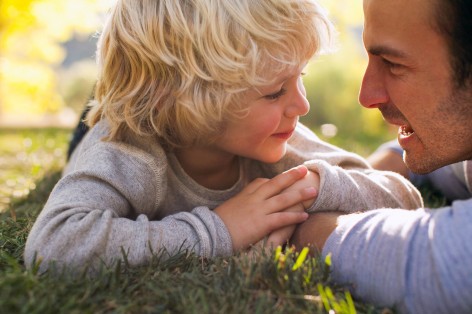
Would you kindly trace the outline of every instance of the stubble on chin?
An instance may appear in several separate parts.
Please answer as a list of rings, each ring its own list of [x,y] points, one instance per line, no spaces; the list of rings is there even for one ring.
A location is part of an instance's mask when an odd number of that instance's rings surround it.
[[[460,161],[461,160],[451,160],[449,155],[438,156],[437,154],[435,154],[424,149],[420,151],[405,150],[403,153],[403,159],[410,171],[416,174],[427,174],[440,168],[453,163]]]
[[[412,153],[404,152],[404,161],[410,171],[416,174],[426,174],[434,170],[432,165],[431,165],[429,161],[428,161],[423,158],[412,156],[413,154]]]

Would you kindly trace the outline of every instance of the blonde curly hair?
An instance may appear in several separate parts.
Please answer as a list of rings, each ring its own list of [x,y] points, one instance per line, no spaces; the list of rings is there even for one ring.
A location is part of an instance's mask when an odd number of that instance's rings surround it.
[[[118,0],[112,9],[100,37],[97,52],[99,75],[95,91],[95,97],[87,121],[91,127],[102,119],[106,119],[111,130],[106,140],[121,140],[131,131],[140,136],[157,136],[163,144],[173,147],[181,147],[207,143],[220,134],[226,121],[241,112],[242,107],[237,100],[250,88],[270,84],[275,75],[291,67],[296,67],[306,62],[327,45],[333,28],[321,7],[311,0]]]

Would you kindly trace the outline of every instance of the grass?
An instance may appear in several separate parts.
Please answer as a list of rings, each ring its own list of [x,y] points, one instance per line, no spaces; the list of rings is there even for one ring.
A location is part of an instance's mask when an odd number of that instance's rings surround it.
[[[64,163],[69,130],[46,129],[42,130],[0,130],[0,182],[5,182],[2,192],[0,224],[0,313],[249,313],[345,313],[393,313],[388,309],[380,309],[353,299],[347,291],[331,282],[327,263],[319,258],[305,257],[288,249],[283,251],[263,252],[250,256],[244,253],[227,258],[203,259],[187,252],[182,252],[168,259],[162,259],[163,253],[156,254],[151,264],[138,268],[130,268],[124,263],[105,268],[93,279],[86,275],[72,277],[66,273],[58,275],[38,274],[36,270],[26,270],[22,256],[27,235],[36,217],[46,201],[50,191],[60,176],[60,170]]]
[[[47,198],[48,193],[60,176],[60,172],[52,172],[37,183],[36,188],[23,199],[15,200],[10,206],[11,211],[3,214],[0,224],[0,313],[249,313],[326,313],[333,308],[338,313],[381,313],[381,309],[354,301],[342,287],[337,287],[330,282],[328,265],[318,258],[304,257],[289,250],[268,253],[260,252],[252,256],[241,254],[227,258],[206,259],[184,252],[165,260],[161,258],[163,253],[157,254],[150,265],[139,268],[130,268],[124,263],[103,269],[95,278],[85,276],[72,277],[65,273],[59,275],[39,274],[34,270],[25,270],[22,255],[27,234]],[[11,215],[14,210],[16,219]]]
[[[27,196],[30,191],[36,189],[36,182],[49,172],[60,169],[64,164],[67,143],[70,135],[70,130],[48,128],[50,129],[34,129],[22,130],[8,129],[0,130],[0,212],[5,211],[9,206],[12,199],[17,199]]]

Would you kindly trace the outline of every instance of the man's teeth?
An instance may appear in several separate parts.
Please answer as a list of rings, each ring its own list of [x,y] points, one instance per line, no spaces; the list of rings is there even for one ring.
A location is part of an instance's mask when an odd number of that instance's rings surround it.
[[[402,126],[400,129],[402,135],[407,136],[408,136],[414,133],[414,131],[406,126]]]

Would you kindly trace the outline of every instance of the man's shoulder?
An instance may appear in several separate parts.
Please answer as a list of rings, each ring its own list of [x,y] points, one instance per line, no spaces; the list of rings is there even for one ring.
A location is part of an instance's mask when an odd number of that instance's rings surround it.
[[[465,179],[466,185],[470,193],[472,194],[472,160],[466,160],[468,161],[464,161],[464,165]]]

